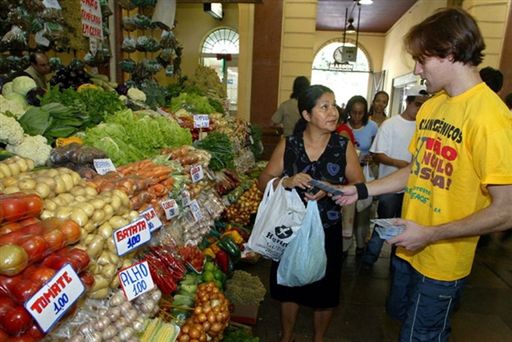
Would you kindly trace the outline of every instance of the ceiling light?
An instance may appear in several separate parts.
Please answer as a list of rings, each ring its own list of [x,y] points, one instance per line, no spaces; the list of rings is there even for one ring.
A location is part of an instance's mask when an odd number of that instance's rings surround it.
[[[359,4],[364,5],[369,5],[373,4],[373,0],[359,0]]]

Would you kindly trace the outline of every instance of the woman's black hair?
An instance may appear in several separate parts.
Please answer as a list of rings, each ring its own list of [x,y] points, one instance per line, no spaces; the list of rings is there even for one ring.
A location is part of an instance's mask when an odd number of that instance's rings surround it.
[[[363,96],[357,95],[350,98],[345,107],[344,115],[350,120],[350,115],[354,104],[358,103],[362,103],[364,106],[364,114],[362,121],[364,127],[368,122],[369,118],[368,105],[367,101]]]
[[[293,85],[293,91],[291,95],[290,94],[290,98],[293,98],[298,99],[300,93],[310,86],[310,82],[308,78],[304,76],[299,76],[295,78]]]
[[[374,96],[368,112],[369,112],[369,116],[373,115],[373,102],[376,100],[377,96],[382,94],[386,96],[389,102],[389,94],[385,91],[381,90],[381,91],[376,92]],[[385,112],[383,112],[384,116],[387,116]]]
[[[311,85],[299,94],[298,101],[298,107],[301,118],[297,122],[294,128],[293,135],[298,135],[306,129],[308,122],[302,115],[303,111],[311,113],[313,108],[316,104],[318,100],[323,94],[328,93],[334,93],[331,89],[325,86],[321,85]]]

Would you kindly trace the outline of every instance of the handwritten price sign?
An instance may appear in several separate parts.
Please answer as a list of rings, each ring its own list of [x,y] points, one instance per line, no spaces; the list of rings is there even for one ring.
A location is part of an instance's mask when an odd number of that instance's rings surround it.
[[[114,241],[117,251],[118,255],[121,256],[137,248],[150,240],[151,236],[149,226],[147,222],[144,217],[142,217],[117,230],[113,234]]]

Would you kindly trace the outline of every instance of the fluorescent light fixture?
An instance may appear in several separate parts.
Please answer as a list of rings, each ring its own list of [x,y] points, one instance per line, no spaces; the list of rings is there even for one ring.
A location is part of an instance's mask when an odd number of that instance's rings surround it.
[[[203,6],[204,11],[211,15],[214,18],[218,20],[222,20],[223,18],[223,12],[222,3],[204,3]]]
[[[369,5],[373,4],[373,0],[359,0],[359,4],[364,5]]]

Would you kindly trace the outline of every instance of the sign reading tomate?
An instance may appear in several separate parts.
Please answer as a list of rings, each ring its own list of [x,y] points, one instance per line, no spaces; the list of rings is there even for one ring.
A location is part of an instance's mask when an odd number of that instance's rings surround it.
[[[145,218],[141,216],[140,218],[114,231],[113,236],[118,255],[121,256],[137,248],[150,240],[151,236],[149,226]]]
[[[53,327],[53,326],[76,301],[84,293],[85,289],[77,274],[73,269],[70,264],[66,264],[36,293],[24,304],[25,308],[32,316],[36,321],[45,334]]]
[[[82,31],[82,35],[91,38],[103,39],[102,17],[100,2],[99,0],[81,0],[81,13]]]

